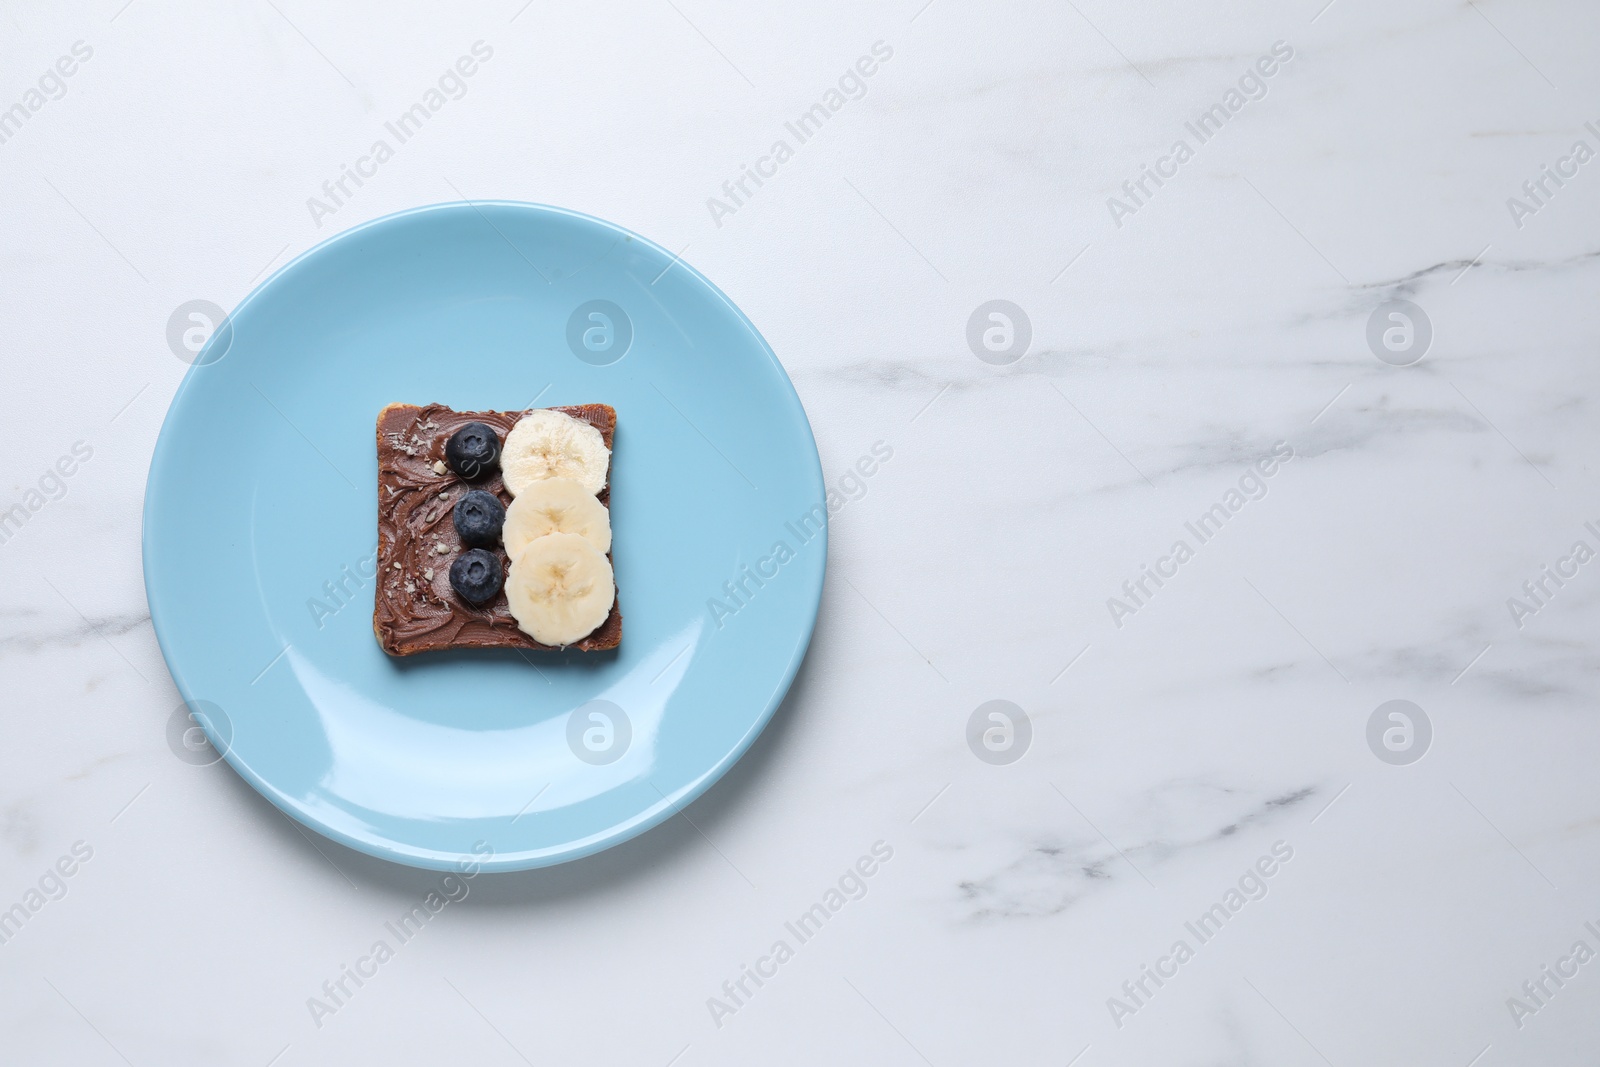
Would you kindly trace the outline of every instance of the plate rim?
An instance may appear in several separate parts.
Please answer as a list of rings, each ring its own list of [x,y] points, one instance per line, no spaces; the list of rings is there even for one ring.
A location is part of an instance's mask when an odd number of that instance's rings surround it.
[[[713,282],[679,255],[623,226],[574,209],[528,201],[460,199],[414,206],[373,218],[326,237],[289,260],[253,287],[225,316],[226,323],[307,259],[371,228],[437,212],[480,211],[480,207],[502,207],[573,218],[629,238],[671,260],[671,267],[681,267],[727,308],[750,333],[796,402],[810,452],[814,494],[825,505],[821,534],[821,562],[816,571],[803,630],[778,681],[758,715],[730,750],[695,778],[647,808],[575,844],[485,856],[409,847],[388,837],[363,837],[323,823],[275,788],[216,737],[208,721],[200,724],[224,761],[259,794],[299,824],[363,854],[413,868],[456,872],[469,862],[486,872],[512,872],[553,866],[590,856],[632,839],[661,824],[706,793],[748,752],[788,695],[813,640],[826,578],[829,518],[826,514],[826,484],[810,418],[789,374],[762,333],[739,306]],[[170,400],[151,453],[141,511],[141,575],[153,630],[167,671],[188,708],[198,700],[174,659],[170,635],[150,594],[152,573],[150,529],[155,486],[167,480],[160,471],[171,448],[169,433],[174,417],[204,366],[198,355],[184,374]]]

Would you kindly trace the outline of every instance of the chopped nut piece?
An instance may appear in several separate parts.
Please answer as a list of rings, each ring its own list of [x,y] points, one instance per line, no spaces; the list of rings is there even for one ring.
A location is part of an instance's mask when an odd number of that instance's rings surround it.
[[[435,545],[435,552],[440,555],[444,555],[448,554],[449,550],[446,546],[442,544]]]
[[[447,468],[443,461],[437,460],[432,463],[432,468],[436,474],[443,475],[447,472]]]
[[[435,573],[433,569],[429,568],[424,571],[424,578],[429,580],[433,579]]]

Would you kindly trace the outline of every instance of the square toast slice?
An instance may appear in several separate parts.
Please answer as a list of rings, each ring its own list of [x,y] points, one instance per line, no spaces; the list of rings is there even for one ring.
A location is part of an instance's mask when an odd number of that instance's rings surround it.
[[[456,411],[442,405],[389,404],[378,416],[376,438],[378,466],[378,554],[373,627],[380,646],[392,657],[446,649],[489,648],[554,651],[518,629],[503,589],[490,602],[477,607],[459,597],[450,584],[449,567],[464,549],[452,519],[455,501],[468,489],[485,489],[507,506],[512,500],[499,471],[468,483],[443,463],[445,442],[464,424],[477,421],[494,428],[503,446],[507,433],[526,412]],[[550,408],[590,424],[600,431],[607,449],[613,449],[617,413],[609,405],[591,404]],[[564,649],[588,652],[614,649],[620,644],[622,616],[615,601],[608,616],[593,632]],[[606,484],[597,497],[609,509],[609,470]],[[502,545],[493,547],[505,569],[511,564]]]

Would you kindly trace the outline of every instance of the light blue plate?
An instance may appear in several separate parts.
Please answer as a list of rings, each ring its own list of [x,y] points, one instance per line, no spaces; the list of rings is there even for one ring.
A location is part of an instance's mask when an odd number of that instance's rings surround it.
[[[200,353],[175,396],[152,457],[144,515],[144,571],[154,628],[173,678],[217,749],[260,792],[299,821],[353,848],[402,863],[443,870],[470,856],[499,871],[545,866],[602,850],[658,824],[709,787],[751,744],[784,696],[807,648],[819,604],[826,558],[824,487],[810,424],[783,369],[754,326],[714,285],[662,248],[614,225],[558,208],[501,202],[422,207],[351,229],[300,256],[250,294]],[[376,498],[375,418],[385,404],[439,402],[458,409],[517,409],[602,401],[618,409],[611,500],[623,641],[617,653],[520,655],[512,650],[436,653],[391,660],[372,634]]]

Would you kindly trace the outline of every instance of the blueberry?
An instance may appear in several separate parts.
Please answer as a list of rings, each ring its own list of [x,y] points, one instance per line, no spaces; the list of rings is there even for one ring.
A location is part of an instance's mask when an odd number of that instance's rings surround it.
[[[500,442],[493,428],[479,422],[469,422],[456,431],[448,440],[444,450],[446,463],[459,476],[468,480],[474,480],[493,471],[500,455]]]
[[[496,555],[481,548],[474,548],[464,552],[451,564],[450,579],[453,588],[464,600],[475,605],[482,605],[496,596],[502,588],[504,579],[502,567]]]
[[[506,511],[496,496],[484,490],[470,490],[459,499],[453,510],[453,524],[463,543],[468,546],[491,546],[499,542]]]

